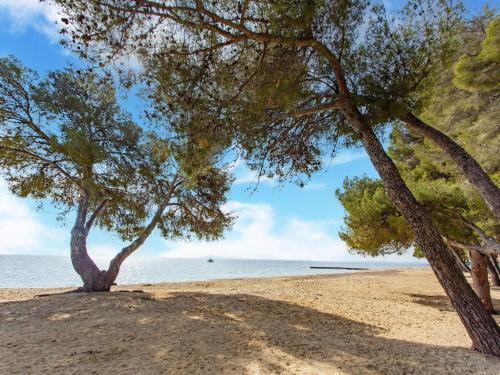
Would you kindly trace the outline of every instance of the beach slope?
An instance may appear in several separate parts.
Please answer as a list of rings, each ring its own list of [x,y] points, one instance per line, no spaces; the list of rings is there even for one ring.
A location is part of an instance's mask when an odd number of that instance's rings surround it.
[[[335,275],[227,280],[201,282],[124,286],[116,287],[112,293],[81,294],[65,293],[66,289],[0,289],[0,374],[329,374],[500,374],[500,359],[469,351],[470,340],[442,289],[429,269],[405,269]],[[500,311],[500,289],[493,288],[496,309]]]

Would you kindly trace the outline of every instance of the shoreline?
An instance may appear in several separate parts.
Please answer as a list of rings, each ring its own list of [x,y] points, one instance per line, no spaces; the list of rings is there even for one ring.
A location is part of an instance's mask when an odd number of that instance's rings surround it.
[[[456,313],[429,268],[402,268],[313,275],[228,279],[204,281],[119,285],[110,293],[63,293],[72,288],[46,288],[0,289],[0,333],[4,342],[0,351],[0,373],[53,374],[81,373],[140,374],[326,374],[447,374],[466,373],[498,375],[500,359],[469,351],[470,341]],[[500,310],[500,288],[491,288],[496,307]],[[33,298],[39,293],[49,293],[46,297]]]
[[[135,286],[151,286],[158,285],[181,284],[187,284],[201,282],[206,282],[232,280],[269,280],[287,278],[304,278],[328,276],[343,276],[358,273],[373,273],[408,270],[419,269],[429,269],[429,265],[416,266],[412,267],[403,265],[403,267],[385,268],[369,268],[365,269],[343,268],[332,268],[341,272],[322,272],[305,274],[275,275],[251,276],[219,277],[203,279],[192,278],[192,279],[175,281],[145,282],[121,283],[113,286],[112,291],[118,288],[124,287],[123,288]],[[0,286],[0,295],[2,290],[58,290],[56,289],[67,290],[75,289],[82,285],[76,283],[64,286],[20,287],[4,287]]]
[[[399,272],[416,269],[426,269],[430,267],[411,267],[395,268],[379,269],[355,270],[343,272],[310,274],[302,275],[259,276],[240,277],[228,278],[198,279],[179,281],[174,281],[134,283],[117,284],[112,287],[111,292],[118,292],[136,290],[142,287],[151,288],[163,288],[183,286],[184,285],[189,286],[194,284],[207,283],[216,283],[230,281],[247,281],[262,282],[291,281],[307,279],[344,277],[356,274],[371,274],[375,275],[382,274],[389,274],[393,272]],[[47,291],[51,294],[69,293],[77,289],[81,285],[76,285],[49,287],[0,287],[0,303],[11,300],[2,300],[3,293],[14,292],[23,292],[28,293],[38,291]],[[81,293],[84,294],[93,294],[91,293]]]
[[[336,273],[342,270],[310,269],[311,266],[351,268],[367,268],[374,270],[400,268],[420,268],[426,265],[407,262],[398,263],[390,262],[323,262],[231,259],[221,259],[212,264],[203,259],[170,259],[154,257],[135,258],[126,261],[116,281],[121,284],[161,283],[251,277],[271,277]],[[81,279],[73,269],[70,258],[62,255],[53,257],[37,256],[0,256],[0,288],[35,288],[76,287],[80,285]],[[98,267],[107,268],[109,261],[98,261]]]

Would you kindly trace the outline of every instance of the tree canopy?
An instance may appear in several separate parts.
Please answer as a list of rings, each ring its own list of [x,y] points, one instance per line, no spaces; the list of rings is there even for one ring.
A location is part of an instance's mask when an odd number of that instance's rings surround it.
[[[433,142],[398,124],[393,129],[390,139],[389,152],[414,195],[432,212],[434,220],[444,237],[456,242],[478,246],[484,233],[494,239],[500,236],[500,227],[476,192],[456,167]],[[467,40],[466,44],[454,44],[453,51],[447,58],[447,63],[434,72],[434,84],[426,88],[425,103],[420,109],[419,115],[426,121],[438,125],[438,129],[450,135],[478,161],[495,182],[499,180],[500,167],[497,155],[500,142],[497,119],[500,115],[498,101],[499,90],[483,92],[464,90],[456,85],[456,60],[461,61],[465,49],[473,49],[485,44],[483,39],[490,37],[481,32],[486,26],[488,31],[497,20],[488,13],[473,20],[470,25],[462,29],[458,39]],[[350,247],[356,251],[374,256],[394,252],[401,252],[415,245],[410,228],[401,221],[401,217],[384,192],[381,182],[364,177],[344,181],[343,189],[338,191],[337,195],[347,211],[346,227],[340,234]],[[486,79],[491,79],[496,73],[492,69]]]
[[[454,25],[459,8],[452,0],[438,5],[426,0],[411,1],[398,14],[388,14],[381,3],[362,0],[355,1],[331,0],[298,3],[291,8],[287,2],[267,2],[247,1],[239,5],[233,1],[203,2],[190,1],[174,2],[80,2],[57,0],[65,12],[63,32],[67,36],[65,43],[86,58],[99,64],[129,53],[135,53],[144,65],[144,80],[152,85],[158,111],[182,113],[189,120],[182,123],[188,127],[203,127],[207,133],[217,132],[217,139],[225,138],[229,144],[238,144],[252,167],[264,175],[273,175],[283,178],[302,173],[308,175],[320,169],[322,160],[342,146],[351,146],[360,140],[340,112],[340,91],[345,86],[356,103],[365,107],[372,126],[378,128],[412,106],[400,104],[416,102],[414,92],[421,88],[445,54],[444,41],[446,32]],[[438,45],[444,53],[437,53]]]
[[[79,71],[72,68],[50,72],[44,79],[12,57],[0,58],[0,171],[14,194],[50,202],[60,208],[61,215],[76,213],[76,226],[86,237],[94,224],[118,234],[120,238],[133,242],[126,248],[131,254],[158,226],[164,238],[188,238],[193,235],[210,240],[219,238],[232,222],[232,216],[222,210],[230,184],[229,172],[223,168],[218,151],[205,144],[193,142],[194,134],[176,134],[163,126],[162,134],[149,131],[136,124],[129,115],[120,108],[112,81],[88,71]]]

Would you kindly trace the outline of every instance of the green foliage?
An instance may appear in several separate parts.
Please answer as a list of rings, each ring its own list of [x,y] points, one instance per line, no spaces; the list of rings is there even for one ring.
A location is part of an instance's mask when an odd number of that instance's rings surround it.
[[[407,185],[418,200],[431,212],[434,223],[446,238],[464,243],[477,244],[479,240],[477,236],[465,222],[473,223],[482,228],[489,236],[496,237],[500,234],[500,227],[480,198],[453,163],[434,143],[407,130],[400,125],[395,125],[390,136],[389,154],[397,165]],[[493,90],[488,92],[467,91],[455,86],[453,63],[462,52],[464,47],[457,48],[453,38],[445,63],[434,71],[420,93],[421,102],[413,108],[419,108],[419,116],[454,138],[469,153],[478,161],[494,180],[499,181],[500,169],[498,150],[500,143],[497,120],[500,116],[498,101],[498,91]],[[383,191],[381,181],[363,178],[356,178],[345,183],[343,191],[336,192],[346,210],[345,227],[340,235],[350,248],[360,253],[374,256],[386,254],[391,251],[400,252],[415,245],[409,226],[403,226],[392,218],[399,215],[386,195],[381,193],[376,194],[376,189]],[[481,43],[481,27],[491,16],[487,14],[476,19],[467,28],[461,27],[457,38],[467,41],[466,45],[473,50]],[[414,247],[414,256],[422,257],[420,249]],[[490,79],[494,80],[495,71],[490,70]],[[411,106],[405,104],[401,113]]]
[[[0,58],[0,168],[0,172],[14,194],[46,200],[60,208],[62,216],[80,205],[82,195],[89,197],[89,214],[106,201],[105,209],[99,212],[96,223],[102,228],[115,232],[123,239],[130,240],[142,234],[148,222],[168,199],[168,204],[160,220],[163,235],[168,238],[196,236],[209,239],[218,238],[232,222],[232,216],[221,211],[230,183],[229,173],[219,167],[218,154],[190,150],[193,138],[171,132],[165,136],[146,131],[132,121],[131,117],[120,108],[112,81],[88,71],[76,71],[71,68],[49,73],[45,79],[39,79],[35,72],[23,66],[13,57]]]
[[[247,1],[239,3],[232,1],[204,2],[206,23],[200,24],[200,11],[189,1],[179,2],[181,8],[172,8],[166,3],[157,14],[136,14],[132,17],[128,10],[134,6],[129,3],[115,2],[127,10],[119,13],[100,1],[88,2],[57,0],[68,16],[67,23],[78,24],[78,28],[64,30],[71,34],[66,43],[83,56],[97,62],[102,62],[102,57],[127,54],[132,47],[145,66],[144,75],[138,78],[149,83],[148,93],[156,103],[155,110],[175,122],[178,132],[189,132],[189,128],[202,129],[213,136],[221,146],[236,146],[250,164],[260,175],[273,176],[283,179],[296,176],[301,180],[322,167],[321,162],[341,145],[352,145],[359,139],[338,111],[329,110],[304,116],[294,114],[336,99],[338,85],[332,67],[324,57],[301,45],[301,41],[320,40],[338,56],[348,70],[356,59],[355,46],[369,3],[365,0],[262,1]],[[241,37],[239,43],[223,39],[224,31],[240,36],[242,26],[233,26],[238,22],[259,34],[286,39],[286,43],[258,41]],[[227,22],[215,21],[217,17],[223,17]],[[155,13],[153,7],[144,11]],[[135,32],[129,33],[132,24]],[[150,28],[155,22],[159,27]]]
[[[207,144],[222,148],[235,145],[259,174],[285,179],[293,175],[309,175],[322,168],[321,162],[339,146],[351,146],[359,142],[359,136],[346,121],[342,111],[332,105],[345,98],[341,93],[346,89],[357,108],[378,132],[409,111],[423,112],[439,101],[438,86],[442,66],[447,72],[456,59],[465,24],[460,3],[453,0],[409,0],[400,12],[387,13],[381,2],[361,0],[285,1],[235,1],[198,2],[186,1],[139,4],[119,0],[95,1],[55,0],[63,9],[72,25],[67,44],[84,57],[102,64],[102,57],[127,55],[133,48],[145,66],[143,78],[148,84],[148,94],[155,104],[155,111],[170,120],[179,134],[187,135],[197,146],[201,139],[195,134],[207,134]],[[415,194],[430,207],[440,209],[433,218],[447,234],[469,236],[470,232],[445,219],[450,211],[476,216],[482,209],[466,190],[447,161],[427,156],[427,144],[411,134],[397,134],[395,130],[391,152]],[[354,250],[368,249],[372,256],[382,252],[400,252],[412,245],[412,234],[383,192],[380,182],[363,179],[348,181],[338,195],[348,207],[348,226],[342,236]],[[370,225],[364,223],[371,211]]]
[[[456,86],[464,90],[473,92],[480,91],[490,91],[500,89],[500,17],[498,16],[491,21],[486,30],[486,35],[477,53],[473,55],[467,54],[462,55],[454,68],[455,76],[453,81]]]
[[[405,220],[394,207],[387,195],[380,180],[374,180],[367,177],[358,177],[351,179],[345,178],[343,188],[336,191],[337,197],[344,207],[347,214],[345,218],[345,227],[339,234],[340,238],[345,241],[351,251],[364,255],[374,256],[397,253],[402,253],[412,246],[414,239],[411,231]]]
[[[406,183],[414,195],[429,211],[435,224],[443,236],[452,240],[472,244],[478,244],[479,238],[465,222],[473,223],[479,226],[491,236],[496,238],[500,233],[500,227],[477,193],[466,183],[461,175],[454,172],[454,168],[432,144],[400,127],[394,127],[390,137],[389,154],[397,165]],[[362,177],[346,179],[342,190],[337,190],[337,196],[346,210],[345,225],[339,236],[345,241],[351,250],[361,254],[374,256],[403,252],[410,248],[414,247],[414,256],[423,257],[420,249],[415,245],[413,233],[408,225],[398,212],[385,192],[381,181]]]
[[[500,143],[500,134],[497,121],[500,117],[499,90],[486,91],[467,91],[455,85],[453,64],[464,51],[473,51],[478,49],[482,42],[484,25],[490,23],[491,17],[488,13],[473,20],[468,28],[456,37],[466,41],[466,45],[456,51],[449,64],[445,65],[436,72],[436,82],[425,94],[427,98],[425,106],[417,114],[424,120],[459,142],[464,149],[475,158],[487,173],[491,175],[494,180],[500,181],[500,160],[497,156]],[[437,167],[442,166],[451,173],[458,175],[458,171],[446,157],[427,141],[428,149],[431,153]],[[496,73],[492,69],[490,72],[492,80]]]
[[[489,236],[496,237],[500,234],[500,227],[476,192],[465,179],[456,166],[434,143],[408,131],[400,125],[396,125],[391,132],[389,154],[397,165],[407,185],[418,200],[431,212],[434,223],[445,237],[462,243],[477,244],[479,238],[464,221],[480,226]],[[500,108],[498,104],[498,91],[493,90],[488,92],[467,91],[455,86],[453,63],[464,50],[464,44],[457,48],[456,39],[465,40],[467,48],[477,49],[482,40],[481,34],[482,26],[492,17],[488,13],[475,19],[467,28],[463,27],[452,41],[445,65],[433,69],[432,78],[422,89],[419,116],[429,123],[434,124],[442,131],[451,136],[474,157],[494,180],[499,181],[500,169],[498,150],[500,143],[498,121]],[[346,210],[346,227],[341,233],[342,237],[353,250],[371,255],[386,254],[393,243],[398,244],[393,248],[403,250],[412,246],[413,239],[408,227],[404,228],[387,218],[398,214],[386,196],[374,195],[373,186],[383,189],[380,180],[355,179],[344,184],[344,190],[337,193]],[[370,206],[365,203],[366,195],[374,201]],[[415,247],[414,256],[422,256],[420,250]],[[494,80],[495,71],[491,69],[489,79]],[[368,225],[362,226],[362,219],[368,218]]]
[[[415,0],[406,2],[405,6],[398,12],[389,13],[382,5],[375,5],[367,18],[367,30],[356,51],[358,59],[354,62],[356,74],[356,92],[359,96],[359,104],[364,106],[373,123],[382,125],[399,118],[408,112],[417,110],[425,105],[427,89],[435,84],[437,71],[448,62],[456,47],[454,37],[461,26],[462,5],[454,0],[446,1]]]

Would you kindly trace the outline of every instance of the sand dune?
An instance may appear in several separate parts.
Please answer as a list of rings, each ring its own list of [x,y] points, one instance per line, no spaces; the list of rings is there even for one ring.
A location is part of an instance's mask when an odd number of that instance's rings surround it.
[[[270,279],[246,279],[150,285],[119,286],[111,294],[65,294],[63,289],[0,289],[0,374],[312,374],[500,374],[500,359],[469,351],[470,340],[430,269],[412,269],[325,276],[285,277]],[[500,311],[500,291],[497,287],[493,292],[497,307]],[[39,294],[50,294],[44,297],[34,297]]]

